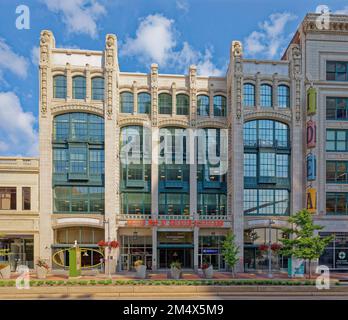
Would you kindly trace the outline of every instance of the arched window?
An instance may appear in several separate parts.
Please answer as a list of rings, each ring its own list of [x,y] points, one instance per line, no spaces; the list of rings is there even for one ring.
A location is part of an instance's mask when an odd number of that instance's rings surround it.
[[[281,108],[289,108],[290,106],[290,90],[288,86],[284,85],[279,85],[278,88],[278,107]]]
[[[151,106],[151,95],[148,93],[139,93],[138,96],[138,113],[145,114],[150,114]]]
[[[189,96],[185,94],[178,94],[176,97],[176,114],[179,115],[188,115],[189,113]]]
[[[159,113],[162,114],[172,114],[172,96],[169,94],[165,93],[161,93],[158,98],[159,104]]]
[[[210,101],[208,96],[204,95],[198,95],[197,100],[197,114],[201,116],[209,116],[210,105]]]
[[[100,77],[96,77],[92,78],[92,100],[104,100],[104,78]]]
[[[133,93],[129,92],[124,92],[120,94],[121,112],[122,113],[133,113],[134,111],[134,102]]]
[[[271,86],[266,84],[262,84],[260,88],[260,103],[261,107],[272,107],[273,102],[272,99],[272,88]]]
[[[215,95],[213,99],[214,107],[214,116],[226,117],[226,97],[219,95],[216,96]]]
[[[85,99],[86,95],[86,78],[82,76],[76,76],[74,77],[73,78],[73,99]]]
[[[255,87],[253,84],[247,83],[243,85],[243,105],[246,107],[254,107],[255,105]]]
[[[66,77],[63,75],[58,75],[53,77],[53,97],[56,98],[61,99],[65,99],[66,97]]]

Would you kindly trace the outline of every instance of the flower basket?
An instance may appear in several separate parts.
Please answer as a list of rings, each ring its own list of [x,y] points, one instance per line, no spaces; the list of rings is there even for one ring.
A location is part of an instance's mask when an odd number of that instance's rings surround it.
[[[10,265],[8,264],[0,264],[0,275],[2,279],[10,279],[11,271]]]
[[[262,252],[263,251],[268,251],[268,245],[263,244],[259,246],[259,250]]]
[[[275,243],[271,245],[271,250],[276,252],[280,250],[282,247],[280,244],[276,243]]]

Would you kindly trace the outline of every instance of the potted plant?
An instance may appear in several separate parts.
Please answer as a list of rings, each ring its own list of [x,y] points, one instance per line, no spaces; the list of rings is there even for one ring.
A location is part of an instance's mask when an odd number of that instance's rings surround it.
[[[40,279],[45,279],[47,275],[49,268],[48,264],[43,260],[41,259],[39,259],[36,264],[37,278]]]
[[[175,261],[170,264],[171,270],[171,277],[174,279],[180,279],[181,273],[181,263],[177,261]]]
[[[134,266],[135,266],[137,278],[138,277],[143,279],[146,278],[146,266],[144,264],[143,260],[138,259],[140,260],[135,261]]]
[[[0,272],[1,278],[6,279],[10,279],[11,272],[10,265],[6,263],[1,263],[0,266]]]
[[[201,267],[203,271],[204,277],[208,279],[214,278],[213,277],[213,267],[212,265],[207,263],[203,263]]]

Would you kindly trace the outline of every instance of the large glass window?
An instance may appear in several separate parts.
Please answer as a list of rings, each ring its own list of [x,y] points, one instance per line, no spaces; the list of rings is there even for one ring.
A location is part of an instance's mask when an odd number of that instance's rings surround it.
[[[73,186],[58,186],[54,188],[54,213],[99,213],[104,214],[104,187]]]
[[[64,148],[58,148],[53,150],[53,172],[59,174],[61,174],[68,173],[69,169],[68,154],[68,149]]]
[[[348,161],[327,161],[326,164],[326,179],[327,183],[348,183]]]
[[[208,96],[204,95],[198,95],[197,98],[197,114],[201,116],[209,116],[210,105],[210,101]]]
[[[326,119],[329,120],[348,120],[348,98],[343,98],[327,97],[326,102]]]
[[[143,114],[150,114],[151,106],[151,95],[148,93],[139,93],[138,96],[138,113]]]
[[[122,210],[122,214],[140,214],[151,215],[151,194],[149,193],[131,192],[124,192],[121,194]]]
[[[326,134],[326,151],[341,152],[347,152],[348,150],[348,130],[327,129]]]
[[[104,150],[102,149],[93,149],[89,150],[89,173],[92,175],[99,175],[104,174]]]
[[[76,76],[74,77],[73,78],[73,99],[85,99],[86,95],[86,78],[82,76]]]
[[[65,99],[66,97],[66,90],[67,92],[66,83],[66,77],[63,75],[58,75],[53,77],[53,96],[54,98]]]
[[[244,215],[289,215],[289,191],[282,189],[244,189]]]
[[[172,96],[169,94],[165,93],[161,93],[158,97],[159,105],[159,114],[172,114]]]
[[[260,103],[261,107],[272,107],[273,103],[272,98],[272,88],[271,86],[266,84],[262,84],[260,87]]]
[[[185,193],[160,193],[159,196],[159,214],[162,215],[189,215],[189,194]]]
[[[95,77],[93,78],[92,79],[92,99],[95,100],[104,100],[104,78],[100,77]]]
[[[256,179],[257,173],[257,154],[248,153],[244,153],[244,177],[255,177]]]
[[[348,81],[348,62],[347,62],[327,61],[326,66],[326,80],[337,81]]]
[[[213,193],[200,193],[198,196],[198,202],[197,213],[201,215],[225,215],[226,213],[227,202],[227,198],[225,194]]]
[[[289,130],[287,125],[280,122],[275,121],[271,120],[255,120],[244,123],[244,147],[255,147],[258,145],[264,147],[274,147],[289,148]]]
[[[188,115],[189,113],[189,96],[185,94],[178,94],[176,97],[176,114],[179,115]]]
[[[129,92],[124,92],[120,94],[121,113],[133,113],[134,111],[134,100],[133,93]]]
[[[214,116],[215,116],[226,117],[227,107],[226,97],[225,96],[217,95],[218,96],[214,96],[213,100],[214,110]]]
[[[329,192],[331,193],[326,193],[326,213],[329,215],[347,215],[348,213],[348,193],[335,193]]]
[[[70,173],[77,174],[87,174],[87,147],[85,146],[75,146],[77,147],[73,147],[69,148],[70,162]]]
[[[284,85],[279,85],[278,88],[278,107],[281,108],[289,108],[290,106],[290,90],[288,86]]]
[[[254,107],[255,105],[255,87],[253,84],[247,83],[243,85],[243,103],[245,107]]]
[[[14,187],[0,187],[0,210],[16,210],[17,206],[16,205],[16,188]]]
[[[104,141],[104,120],[102,117],[91,114],[83,113],[70,113],[59,115],[54,118],[53,131],[53,139],[59,142],[64,142],[69,140],[80,141],[84,141],[97,142],[99,143]]]

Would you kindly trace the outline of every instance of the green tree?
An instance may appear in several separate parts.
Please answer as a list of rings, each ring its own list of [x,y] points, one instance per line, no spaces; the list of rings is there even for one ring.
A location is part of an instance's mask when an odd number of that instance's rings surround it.
[[[315,225],[313,221],[312,215],[308,210],[304,209],[299,211],[294,215],[288,218],[288,222],[293,226],[289,228],[282,228],[284,238],[280,239],[283,245],[281,252],[283,255],[291,257],[291,256],[308,261],[309,273],[309,278],[311,278],[311,261],[319,258],[329,243],[333,238],[333,236],[321,237],[315,232],[323,229],[323,226]]]
[[[230,232],[229,232],[226,237],[222,244],[223,249],[222,250],[222,254],[226,263],[232,270],[232,275],[234,278],[235,274],[234,269],[236,264],[239,260],[238,253],[239,255],[239,248],[235,243],[235,235]]]

